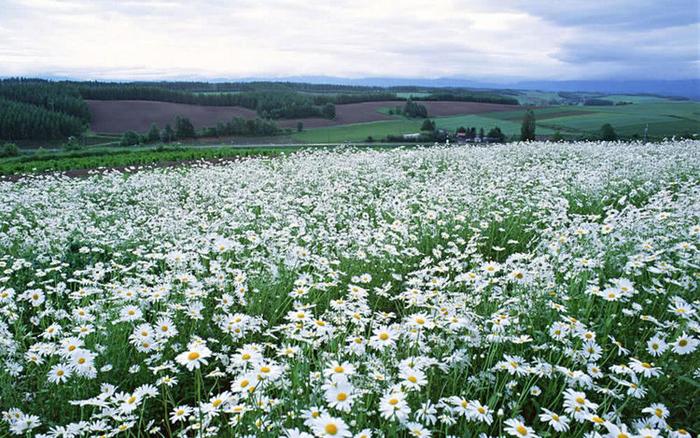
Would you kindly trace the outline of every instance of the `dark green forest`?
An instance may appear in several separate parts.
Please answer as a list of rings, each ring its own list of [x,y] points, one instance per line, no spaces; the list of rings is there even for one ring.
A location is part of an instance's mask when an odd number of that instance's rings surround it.
[[[8,79],[0,81],[0,139],[14,140],[35,139],[60,139],[80,135],[87,127],[90,121],[90,113],[87,105],[76,88],[69,85],[41,80]]]

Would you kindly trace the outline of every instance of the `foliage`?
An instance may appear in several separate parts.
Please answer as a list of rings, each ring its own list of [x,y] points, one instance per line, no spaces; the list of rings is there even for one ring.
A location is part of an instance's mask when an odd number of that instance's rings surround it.
[[[166,124],[165,128],[161,131],[160,138],[160,140],[164,143],[169,143],[175,140],[175,132],[172,128],[170,124]]]
[[[600,130],[601,138],[602,140],[609,141],[614,141],[618,138],[616,133],[613,127],[609,123],[605,123],[607,124],[602,125]]]
[[[583,105],[588,106],[612,106],[616,103],[615,102],[610,100],[604,99],[594,98],[590,98],[583,101]]]
[[[133,131],[128,131],[123,134],[123,135],[120,141],[120,146],[132,146],[141,143],[141,139],[139,135]]]
[[[506,138],[505,134],[502,132],[500,128],[496,126],[497,127],[491,128],[486,136],[495,141],[500,143],[505,142]]]
[[[0,158],[14,157],[19,155],[20,151],[17,145],[13,143],[4,143],[0,149]]]
[[[48,111],[65,114],[76,117],[87,124],[91,119],[89,110],[87,105],[81,97],[76,87],[64,84],[38,79],[27,79],[18,78],[0,80],[0,97],[12,101],[25,103],[40,107]]]
[[[421,126],[421,131],[435,131],[436,127],[436,126],[435,122],[429,119],[425,119],[427,120],[424,120]]]
[[[534,112],[530,109],[528,109],[525,114],[522,121],[521,128],[520,137],[521,141],[531,141],[535,140],[535,136],[536,124]]]
[[[180,139],[194,138],[196,135],[195,130],[193,125],[189,119],[185,117],[177,116],[175,123],[175,138]]]
[[[18,140],[29,139],[49,140],[56,139],[64,139],[70,136],[79,136],[85,128],[84,122],[78,118],[61,112],[50,111],[41,106],[8,100],[0,97],[0,139]]]
[[[324,118],[330,119],[334,119],[336,116],[336,111],[335,107],[336,106],[331,103],[327,103],[321,108],[321,113]]]
[[[519,105],[517,98],[502,95],[491,92],[469,92],[458,90],[453,91],[442,91],[434,92],[427,96],[414,96],[413,100],[446,101],[459,101],[470,102],[493,103],[512,105]]]
[[[425,106],[417,103],[410,99],[408,99],[405,104],[402,111],[403,115],[410,118],[424,118],[428,117],[428,113]]]
[[[152,124],[151,124],[150,128],[145,138],[146,142],[152,143],[160,141],[160,131],[155,123],[154,123]]]

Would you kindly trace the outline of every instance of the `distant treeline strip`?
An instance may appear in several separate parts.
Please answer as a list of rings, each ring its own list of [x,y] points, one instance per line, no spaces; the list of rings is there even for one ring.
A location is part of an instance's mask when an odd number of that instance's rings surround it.
[[[84,99],[97,100],[140,100],[159,101],[210,106],[239,106],[257,111],[261,117],[278,118],[327,117],[329,113],[323,113],[323,107],[327,105],[389,100],[402,100],[392,93],[381,92],[362,94],[323,94],[315,95],[298,93],[286,91],[272,91],[197,93],[153,86],[145,86],[129,84],[91,84],[77,86]]]
[[[419,100],[424,101],[463,101],[470,102],[493,103],[512,105],[518,105],[519,103],[517,99],[513,97],[504,96],[496,94],[486,93],[465,93],[461,92],[457,93],[450,93],[445,92],[441,93],[433,93],[428,96],[421,96],[411,98],[417,101]]]

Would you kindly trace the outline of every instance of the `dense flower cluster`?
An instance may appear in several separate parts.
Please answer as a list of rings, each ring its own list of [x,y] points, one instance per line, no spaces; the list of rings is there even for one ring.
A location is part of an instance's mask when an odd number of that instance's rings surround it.
[[[532,143],[482,148],[437,147],[380,151],[354,149],[297,153],[286,157],[123,174],[115,171],[78,179],[53,175],[0,184],[0,433],[54,437],[97,436],[255,436],[287,437],[480,436],[690,437],[700,429],[700,298],[698,291],[700,256],[700,142],[683,141],[660,144],[589,143],[569,144]]]

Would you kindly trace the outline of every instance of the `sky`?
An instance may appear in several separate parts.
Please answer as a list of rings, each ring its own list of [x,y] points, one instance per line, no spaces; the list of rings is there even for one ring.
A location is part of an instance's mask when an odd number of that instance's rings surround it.
[[[134,80],[271,78],[297,76],[428,78],[447,77],[494,81],[531,80],[656,79],[691,79],[700,77],[700,0],[554,0],[550,1],[490,0],[215,0],[195,1],[155,0],[151,1],[115,0],[0,0],[0,76],[45,76],[103,80],[108,79]]]

